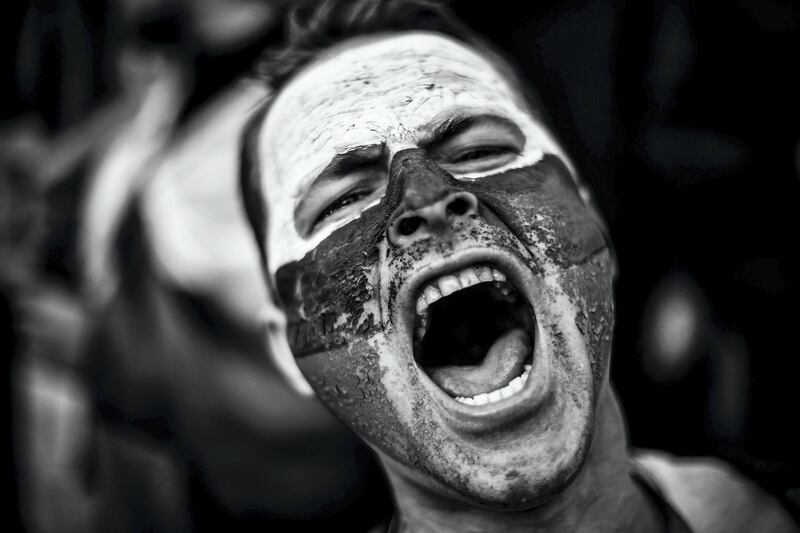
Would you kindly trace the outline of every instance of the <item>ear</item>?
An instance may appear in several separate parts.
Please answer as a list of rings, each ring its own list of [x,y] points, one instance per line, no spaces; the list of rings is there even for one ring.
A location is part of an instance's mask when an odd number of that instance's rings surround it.
[[[313,390],[297,365],[288,343],[286,331],[286,318],[284,313],[273,304],[267,304],[260,310],[258,319],[262,327],[266,351],[269,356],[289,386],[301,396],[308,397],[314,396]]]

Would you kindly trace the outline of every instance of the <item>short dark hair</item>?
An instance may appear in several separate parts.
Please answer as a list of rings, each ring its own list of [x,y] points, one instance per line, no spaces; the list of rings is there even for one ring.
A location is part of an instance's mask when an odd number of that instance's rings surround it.
[[[338,44],[356,37],[412,31],[428,31],[447,35],[476,48],[496,60],[496,65],[531,103],[538,104],[538,97],[526,86],[522,84],[518,74],[490,43],[463,24],[442,0],[324,0],[319,2],[306,2],[290,10],[286,19],[285,38],[282,46],[265,50],[255,69],[255,74],[265,82],[270,92],[269,99],[251,119],[243,131],[240,164],[240,191],[247,218],[257,240],[262,266],[266,266],[267,257],[264,245],[267,232],[267,217],[258,157],[258,138],[261,124],[277,94],[288,81],[323,52]]]
[[[286,21],[284,43],[280,47],[266,50],[256,66],[256,74],[264,80],[272,91],[276,92],[291,78],[322,52],[337,44],[355,37],[415,30],[436,32],[448,35],[471,44],[479,44],[480,38],[457,19],[444,2],[437,0],[325,0],[320,2],[306,2],[289,11]]]

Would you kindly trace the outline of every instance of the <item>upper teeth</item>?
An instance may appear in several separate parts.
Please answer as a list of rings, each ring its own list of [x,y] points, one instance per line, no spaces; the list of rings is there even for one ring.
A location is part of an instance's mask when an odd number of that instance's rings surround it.
[[[482,282],[486,282],[497,281],[501,282],[506,281],[506,276],[496,269],[486,266],[471,266],[454,273],[444,275],[428,283],[421,292],[416,304],[416,309],[418,314],[423,314],[429,306],[443,297],[451,294],[459,290],[464,289]]]

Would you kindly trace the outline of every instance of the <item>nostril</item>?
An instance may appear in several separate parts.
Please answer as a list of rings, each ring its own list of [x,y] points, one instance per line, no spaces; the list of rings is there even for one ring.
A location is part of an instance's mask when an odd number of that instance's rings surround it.
[[[413,216],[409,217],[402,218],[398,223],[397,228],[399,233],[404,236],[409,236],[415,233],[419,228],[422,224],[423,221],[421,217],[417,216]]]
[[[445,212],[447,218],[460,217],[477,213],[477,200],[472,194],[465,192],[458,192],[448,197],[446,201]]]
[[[462,197],[456,197],[450,201],[447,205],[446,210],[448,216],[460,216],[464,215],[469,211],[471,206],[471,202]]]

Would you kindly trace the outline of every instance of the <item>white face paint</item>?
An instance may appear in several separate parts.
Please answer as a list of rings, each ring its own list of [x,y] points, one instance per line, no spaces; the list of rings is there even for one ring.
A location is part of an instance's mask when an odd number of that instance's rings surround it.
[[[306,234],[298,229],[297,210],[312,183],[336,156],[362,146],[382,146],[389,157],[400,150],[424,145],[438,127],[455,117],[488,115],[508,120],[521,135],[519,150],[510,157],[498,158],[490,168],[460,172],[458,168],[448,170],[458,179],[472,179],[534,164],[547,153],[557,154],[565,161],[570,161],[551,135],[534,116],[525,100],[489,59],[472,48],[445,36],[420,31],[365,40],[357,40],[331,51],[302,72],[285,87],[273,104],[262,126],[259,149],[269,217],[267,248],[271,275],[284,264],[301,258],[333,232],[379,201],[382,188],[317,231]]]

